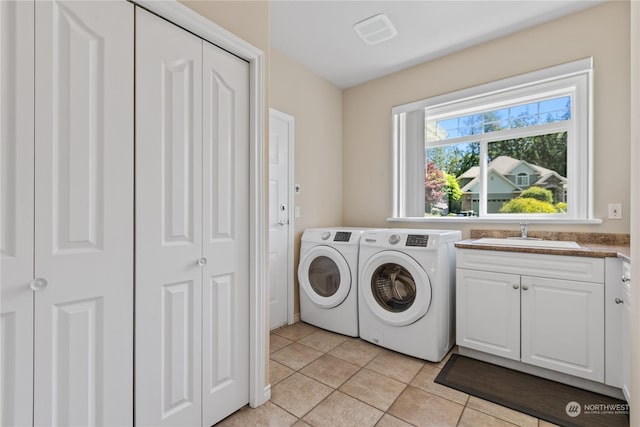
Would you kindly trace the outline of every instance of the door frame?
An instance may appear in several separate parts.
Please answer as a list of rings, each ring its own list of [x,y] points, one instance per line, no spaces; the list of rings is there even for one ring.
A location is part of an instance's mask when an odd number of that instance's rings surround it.
[[[268,252],[266,235],[267,227],[266,215],[265,160],[264,52],[177,1],[129,0],[135,4],[169,21],[239,57],[249,63],[250,75],[249,101],[250,107],[250,161],[249,165],[250,199],[249,263],[250,267],[249,276],[249,349],[250,353],[249,368],[249,406],[256,408],[270,399],[271,390],[266,378],[268,373],[266,348],[267,330],[267,256]]]
[[[293,189],[294,185],[294,172],[295,168],[294,163],[295,117],[273,108],[269,108],[269,117],[273,116],[287,122],[289,134],[288,137],[287,176],[288,182],[287,199],[287,203],[289,207],[289,225],[287,233],[287,263],[288,267],[287,276],[287,322],[289,326],[295,322],[294,307],[294,244],[295,218],[294,193]]]

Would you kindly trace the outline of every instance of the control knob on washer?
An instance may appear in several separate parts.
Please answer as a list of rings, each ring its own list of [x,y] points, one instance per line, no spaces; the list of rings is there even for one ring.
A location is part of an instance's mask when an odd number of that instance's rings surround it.
[[[389,237],[389,243],[393,245],[394,245],[400,242],[401,238],[400,235],[396,234],[394,234]]]
[[[331,233],[327,231],[326,231],[322,233],[321,238],[322,240],[326,240],[330,238]]]

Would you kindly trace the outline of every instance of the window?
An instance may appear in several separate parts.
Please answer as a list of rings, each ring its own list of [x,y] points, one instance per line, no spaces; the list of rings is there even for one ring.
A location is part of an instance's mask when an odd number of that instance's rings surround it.
[[[526,173],[521,172],[517,174],[516,185],[522,188],[523,187],[528,187],[529,185],[529,175]],[[566,167],[566,160],[564,163],[565,169]]]
[[[590,191],[590,94],[592,62],[590,58],[393,108],[395,164],[394,217],[517,219],[572,220],[591,220]]]

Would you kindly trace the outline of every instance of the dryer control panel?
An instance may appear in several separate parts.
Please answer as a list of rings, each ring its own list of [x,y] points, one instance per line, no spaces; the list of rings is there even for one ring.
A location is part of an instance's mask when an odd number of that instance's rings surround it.
[[[352,233],[350,232],[345,232],[339,231],[335,233],[334,241],[337,242],[349,242],[351,238]]]
[[[428,245],[429,236],[428,235],[424,235],[409,234],[407,237],[405,246],[410,247],[427,247]]]

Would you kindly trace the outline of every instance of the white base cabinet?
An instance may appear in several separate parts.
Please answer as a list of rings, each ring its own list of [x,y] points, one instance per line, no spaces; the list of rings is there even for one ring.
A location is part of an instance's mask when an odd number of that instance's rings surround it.
[[[631,403],[631,323],[632,319],[631,314],[632,309],[631,302],[631,289],[630,264],[626,262],[623,265],[622,282],[620,286],[620,297],[615,301],[621,307],[622,313],[622,324],[621,328],[622,332],[621,342],[622,366],[622,390],[627,402]]]
[[[456,309],[457,345],[599,382],[604,382],[604,264],[602,259],[458,249],[457,256],[457,305]],[[578,270],[586,281],[567,280]]]

